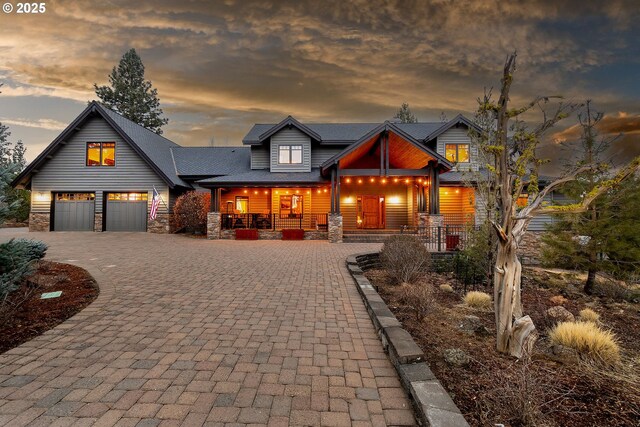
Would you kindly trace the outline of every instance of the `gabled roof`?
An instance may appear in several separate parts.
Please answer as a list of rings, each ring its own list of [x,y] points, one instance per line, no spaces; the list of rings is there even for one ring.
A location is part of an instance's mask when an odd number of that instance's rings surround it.
[[[361,145],[365,143],[375,136],[384,131],[392,131],[417,148],[437,160],[437,162],[446,168],[451,169],[453,165],[443,157],[422,143],[417,140],[408,133],[402,129],[395,123],[386,121],[361,137],[360,139],[326,161],[320,166],[323,171],[328,167],[334,164],[339,160],[356,149]]]
[[[32,174],[39,167],[66,141],[81,128],[86,121],[93,117],[101,116],[136,152],[167,184],[171,188],[178,186],[190,188],[191,186],[179,177],[175,168],[171,152],[171,148],[179,146],[171,141],[139,125],[104,107],[93,100],[85,109],[51,144],[12,181],[11,186],[25,185],[29,181]]]
[[[321,137],[314,131],[291,116],[289,116],[282,121],[266,130],[262,133],[257,136],[257,141],[253,142],[247,142],[247,144],[253,145],[257,144],[261,144],[273,135],[282,129],[286,127],[294,127],[296,128],[311,138],[317,141],[320,141]]]
[[[482,130],[474,123],[461,114],[459,114],[451,120],[442,124],[425,137],[424,136],[424,140],[427,141],[432,140],[458,124],[463,124],[470,128],[472,128],[479,132]]]
[[[250,170],[250,147],[173,147],[171,150],[174,160],[177,173],[182,177],[198,177],[227,175]]]

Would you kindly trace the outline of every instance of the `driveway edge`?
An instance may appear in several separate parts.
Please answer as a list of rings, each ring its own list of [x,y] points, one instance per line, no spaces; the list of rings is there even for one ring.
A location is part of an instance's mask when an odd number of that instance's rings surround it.
[[[364,270],[379,265],[379,256],[377,252],[350,255],[346,260],[347,267],[364,302],[367,310],[385,350],[399,375],[403,386],[407,393],[415,410],[419,423],[424,426],[443,427],[464,427],[468,424],[448,393],[436,378],[425,361],[423,352],[389,309],[368,279],[364,275]]]

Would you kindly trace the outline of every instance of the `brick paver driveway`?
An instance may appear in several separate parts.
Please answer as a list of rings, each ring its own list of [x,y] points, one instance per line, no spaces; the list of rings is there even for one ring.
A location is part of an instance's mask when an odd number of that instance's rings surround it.
[[[379,248],[374,244],[331,245],[325,242],[219,242],[141,233],[28,233],[21,231],[1,230],[0,241],[16,235],[44,240],[50,244],[49,259],[74,263],[89,269],[101,285],[101,296],[85,310],[58,327],[0,356],[0,425],[129,425],[356,425],[415,424],[411,409],[395,372],[384,351],[344,264],[348,254]]]

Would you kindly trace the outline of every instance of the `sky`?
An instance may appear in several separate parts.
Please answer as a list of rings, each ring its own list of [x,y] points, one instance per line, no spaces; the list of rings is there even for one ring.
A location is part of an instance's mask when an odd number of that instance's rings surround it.
[[[392,117],[402,102],[407,102],[420,121],[439,121],[442,114],[451,119],[459,112],[471,117],[485,88],[497,88],[506,56],[516,49],[519,57],[510,100],[514,106],[525,103],[537,95],[562,95],[568,103],[592,99],[594,108],[605,114],[599,130],[602,137],[616,138],[608,156],[618,162],[640,153],[640,11],[638,0],[475,1],[456,0],[220,1],[46,0],[43,14],[16,14],[16,0],[1,0],[13,4],[13,13],[0,13],[0,120],[11,129],[13,140],[24,140],[29,161],[36,156],[95,98],[93,84],[107,84],[110,71],[129,48],[136,48],[146,67],[146,76],[156,86],[168,124],[164,129],[166,137],[182,145],[239,145],[253,123],[277,123],[290,114],[303,122],[380,122]],[[575,141],[581,134],[574,114],[549,133],[541,152],[557,163],[566,153],[558,141]],[[542,116],[536,111],[525,118],[533,124]]]

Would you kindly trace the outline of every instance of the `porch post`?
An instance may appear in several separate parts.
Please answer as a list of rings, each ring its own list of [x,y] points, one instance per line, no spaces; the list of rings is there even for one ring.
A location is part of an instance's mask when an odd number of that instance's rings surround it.
[[[341,188],[340,178],[339,161],[338,163],[336,167],[336,193],[335,208],[335,212],[338,214],[342,213],[341,212],[340,202]]]
[[[222,220],[220,210],[221,189],[217,188],[211,188],[211,197],[210,210],[207,214],[207,239],[220,239]]]
[[[331,169],[331,180],[330,195],[331,199],[330,208],[330,213],[334,213],[335,211],[335,195],[334,191],[335,185],[335,173],[336,175],[335,169]]]
[[[437,172],[435,164],[431,162],[429,170],[430,181],[429,196],[429,213],[433,215],[439,214],[439,176]]]

